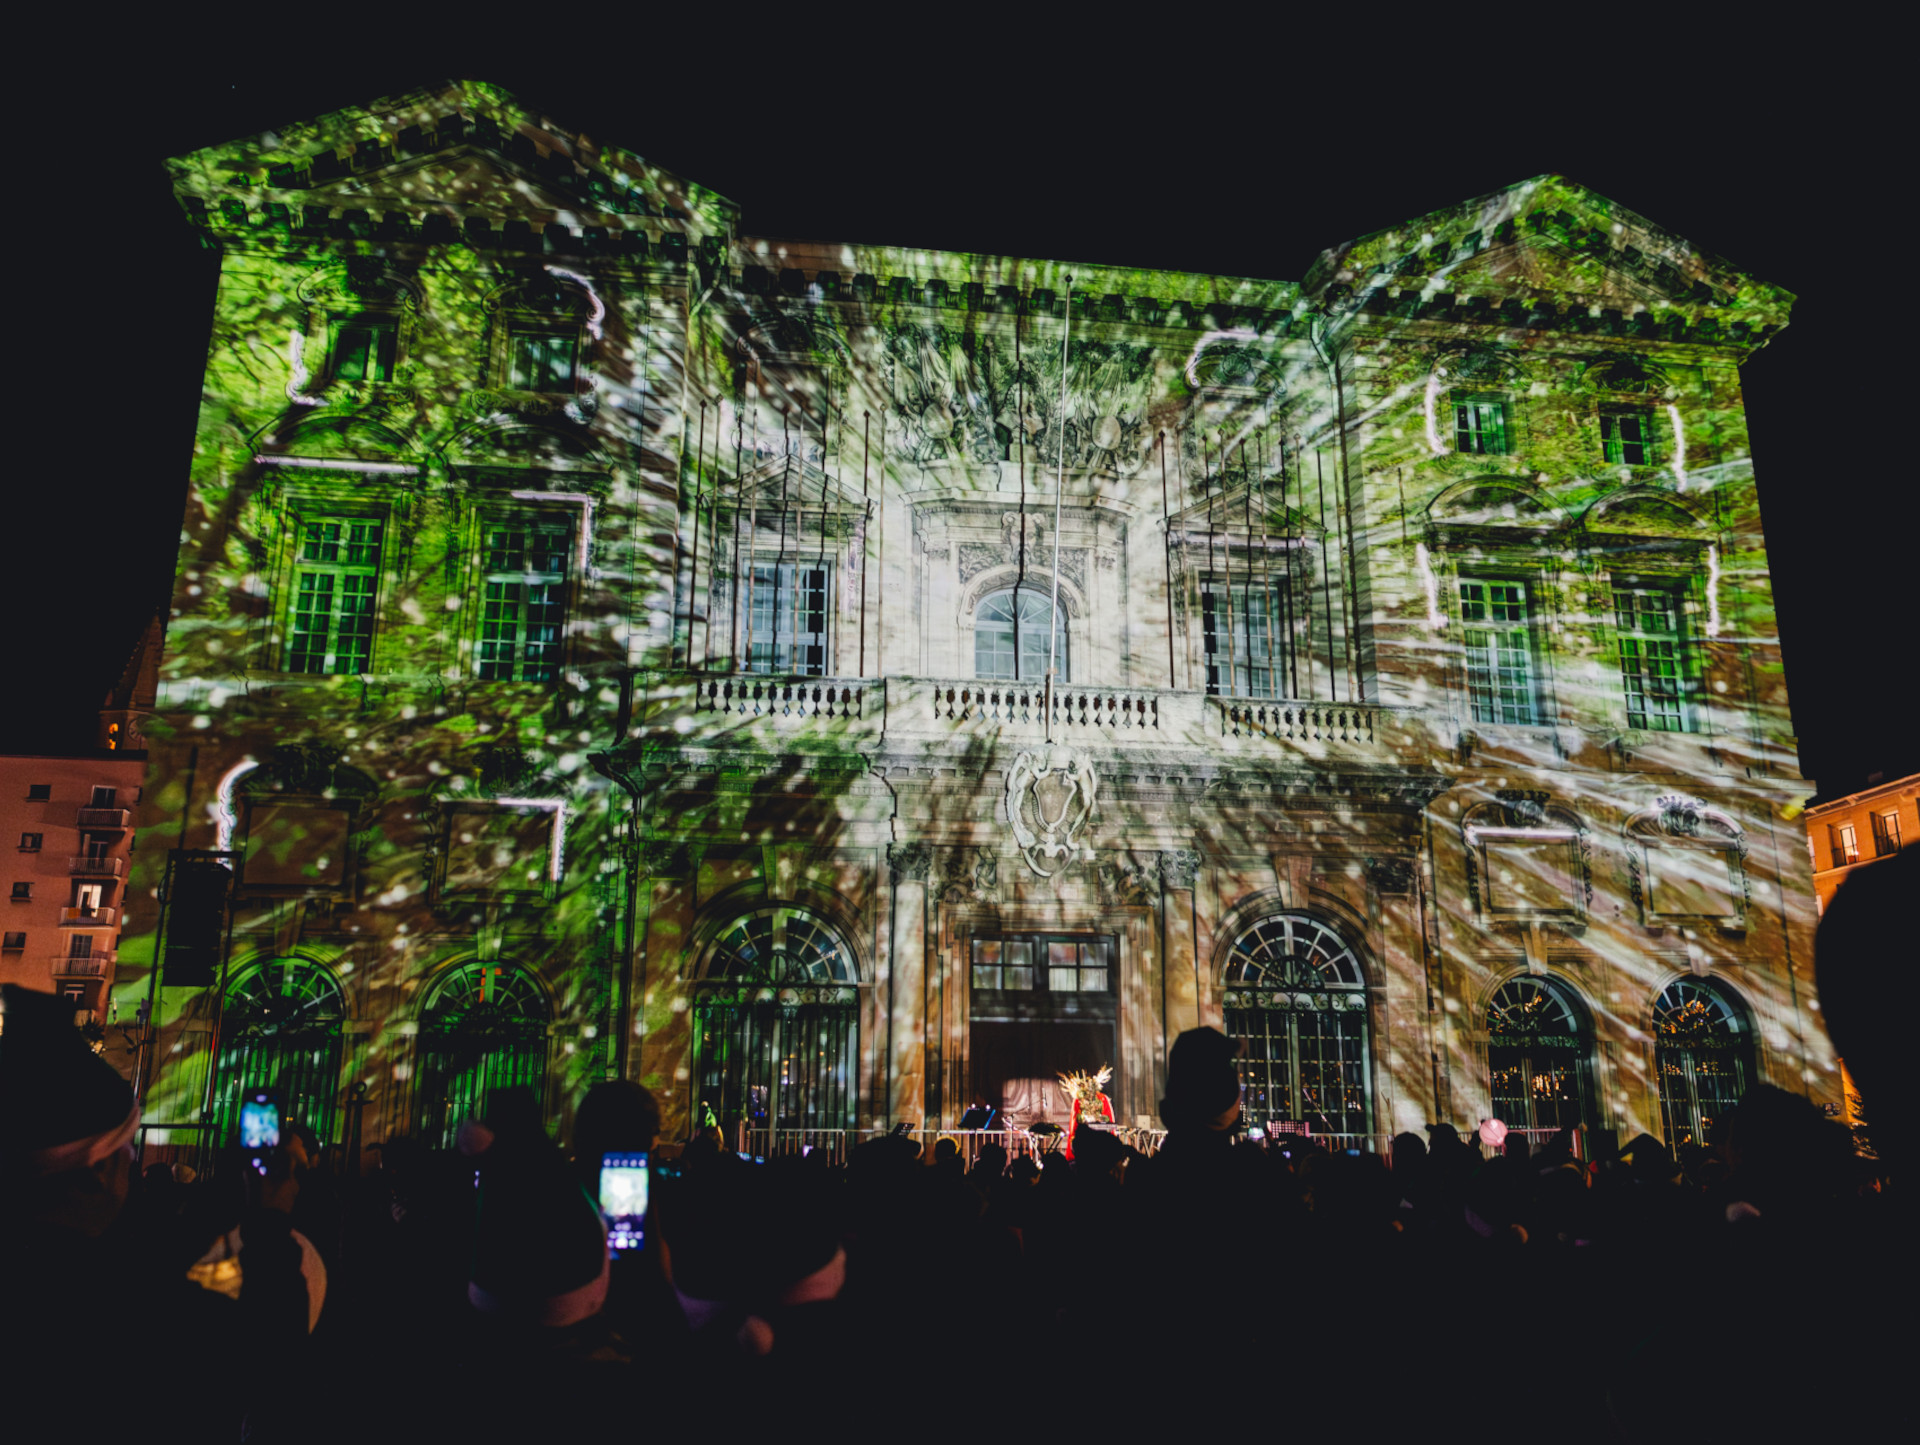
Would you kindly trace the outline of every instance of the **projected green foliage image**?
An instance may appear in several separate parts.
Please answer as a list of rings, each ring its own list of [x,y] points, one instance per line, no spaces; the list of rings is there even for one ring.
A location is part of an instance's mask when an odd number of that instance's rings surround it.
[[[1172,1037],[1204,1022],[1243,1040],[1243,1080],[1266,1122],[1367,1147],[1432,1121],[1697,1137],[1745,1081],[1838,1098],[1837,1068],[1810,1002],[1811,895],[1791,813],[1797,775],[1739,373],[1785,327],[1792,298],[1565,178],[1539,177],[1329,250],[1299,282],[746,235],[733,201],[533,115],[500,90],[465,82],[384,100],[178,159],[175,190],[222,266],[164,659],[129,925],[114,984],[126,1008],[158,987],[145,1116],[178,1148],[217,1140],[240,1088],[285,1086],[340,1139],[354,1099],[362,1142],[408,1134],[438,1145],[503,1087],[530,1087],[557,1122],[595,1080],[625,1075],[656,1091],[671,1134],[712,1113],[743,1142],[844,1148],[868,1129],[953,1127],[976,1104],[1029,1123],[1047,1116],[1057,1075],[1109,1067],[1116,1120],[1152,1137]],[[180,983],[167,960],[197,924],[170,880],[206,853],[231,863],[213,982]]]

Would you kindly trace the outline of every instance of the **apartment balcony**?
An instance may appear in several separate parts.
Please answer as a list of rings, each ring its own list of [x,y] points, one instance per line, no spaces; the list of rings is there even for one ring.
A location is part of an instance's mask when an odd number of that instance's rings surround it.
[[[59,922],[61,927],[82,928],[108,928],[114,925],[118,911],[114,907],[95,906],[91,907],[69,907],[61,909]]]
[[[125,830],[130,827],[131,811],[121,808],[81,807],[77,815],[77,826],[81,828]]]
[[[1238,757],[1250,763],[1296,758],[1384,762],[1424,728],[1424,716],[1402,709],[1311,700],[1224,698],[1197,692],[1143,687],[1065,686],[1050,693],[1043,684],[899,677],[852,679],[784,679],[737,674],[673,679],[650,687],[637,715],[633,736],[656,744],[800,752],[828,751],[898,740],[920,744],[1043,743],[1050,735],[1057,742]]]
[[[69,873],[74,876],[119,878],[124,874],[125,860],[120,858],[86,856],[69,858]]]
[[[115,953],[111,951],[97,951],[85,955],[57,954],[50,957],[52,975],[55,979],[70,978],[102,977],[115,962]]]

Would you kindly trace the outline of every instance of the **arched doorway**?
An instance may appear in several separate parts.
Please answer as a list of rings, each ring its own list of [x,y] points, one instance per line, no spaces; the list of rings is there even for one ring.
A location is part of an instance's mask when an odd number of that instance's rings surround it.
[[[491,1094],[505,1087],[526,1086],[544,1101],[550,1008],[536,981],[524,971],[501,963],[474,962],[453,969],[434,986],[420,1019],[414,1113],[416,1135],[424,1144],[450,1148],[462,1120],[485,1117]]]
[[[1502,984],[1489,1003],[1486,1019],[1492,1115],[1538,1145],[1561,1129],[1581,1125],[1591,1117],[1591,1032],[1577,1003],[1557,983],[1525,975]]]
[[[713,948],[697,985],[693,1103],[696,1120],[710,1111],[721,1120],[744,1120],[750,1129],[853,1129],[857,1102],[858,1044],[857,970],[850,949],[826,923],[803,910],[772,905],[743,916],[727,928]]]
[[[1303,914],[1281,913],[1260,920],[1236,938],[1224,972],[1226,1032],[1241,1043],[1242,1109],[1250,1125],[1290,1125],[1307,1133],[1364,1136],[1371,1132],[1367,995],[1358,957],[1352,946],[1331,926]]]
[[[1654,1004],[1653,1026],[1664,1139],[1670,1148],[1706,1143],[1714,1121],[1735,1105],[1752,1075],[1752,1035],[1733,1001],[1711,982],[1684,977],[1669,985]]]
[[[239,1101],[255,1090],[270,1089],[280,1094],[286,1119],[304,1121],[324,1143],[338,1144],[345,1005],[342,991],[330,972],[301,958],[276,958],[243,971],[229,985],[222,1016],[215,1108],[215,1139],[224,1146],[237,1139]]]

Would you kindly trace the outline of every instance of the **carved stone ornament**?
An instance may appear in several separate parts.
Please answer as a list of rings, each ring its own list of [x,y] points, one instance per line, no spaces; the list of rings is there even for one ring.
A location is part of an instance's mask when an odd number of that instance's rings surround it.
[[[1060,865],[1072,858],[1094,810],[1096,777],[1089,760],[1079,749],[1055,743],[1039,751],[1020,751],[1008,776],[1005,801],[1007,818],[1017,842],[1034,874],[1050,879],[1062,871]]]
[[[1378,893],[1385,895],[1407,895],[1413,891],[1413,863],[1411,859],[1394,857],[1369,858],[1367,865],[1369,874]]]
[[[932,848],[925,843],[889,844],[888,859],[894,872],[900,879],[910,881],[923,881],[927,879],[932,859]]]
[[[1159,855],[1159,869],[1163,882],[1169,887],[1177,889],[1191,889],[1195,887],[1200,861],[1197,851],[1190,849],[1162,851]]]

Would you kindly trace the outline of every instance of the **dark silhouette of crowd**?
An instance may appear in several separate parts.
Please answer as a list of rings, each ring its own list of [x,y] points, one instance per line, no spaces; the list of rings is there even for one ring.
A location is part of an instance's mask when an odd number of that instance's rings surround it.
[[[1878,1160],[1798,1092],[1761,1084],[1679,1155],[1646,1135],[1614,1148],[1595,1135],[1492,1148],[1441,1123],[1393,1138],[1389,1155],[1331,1150],[1306,1137],[1247,1138],[1232,1040],[1208,1028],[1181,1034],[1169,1054],[1162,1146],[1145,1156],[1105,1130],[1082,1128],[1072,1156],[1014,1157],[990,1143],[969,1162],[954,1138],[871,1137],[838,1163],[823,1150],[744,1160],[716,1128],[663,1143],[654,1098],[629,1081],[595,1085],[557,1141],[530,1092],[501,1090],[448,1150],[398,1138],[375,1148],[357,1172],[296,1127],[257,1170],[225,1158],[203,1178],[161,1163],[132,1175],[132,1095],[49,1001],[8,989],[4,1039],[6,1312],[31,1340],[8,1359],[14,1408],[37,1398],[83,1423],[168,1421],[205,1440],[510,1439],[528,1432],[838,1430],[856,1436],[1057,1428],[1129,1434],[1244,1424],[1373,1438],[1461,1433],[1597,1440],[1788,1439],[1810,1430],[1911,1431],[1893,1343],[1902,1338],[1903,1135],[1874,1112]],[[1857,1011],[1886,1001],[1855,976],[1898,957],[1915,869],[1905,859],[1848,884],[1822,932],[1821,989],[1835,1037],[1872,1101],[1902,1102],[1882,1023]],[[611,1257],[596,1197],[602,1155],[641,1152],[653,1156],[645,1248]]]

